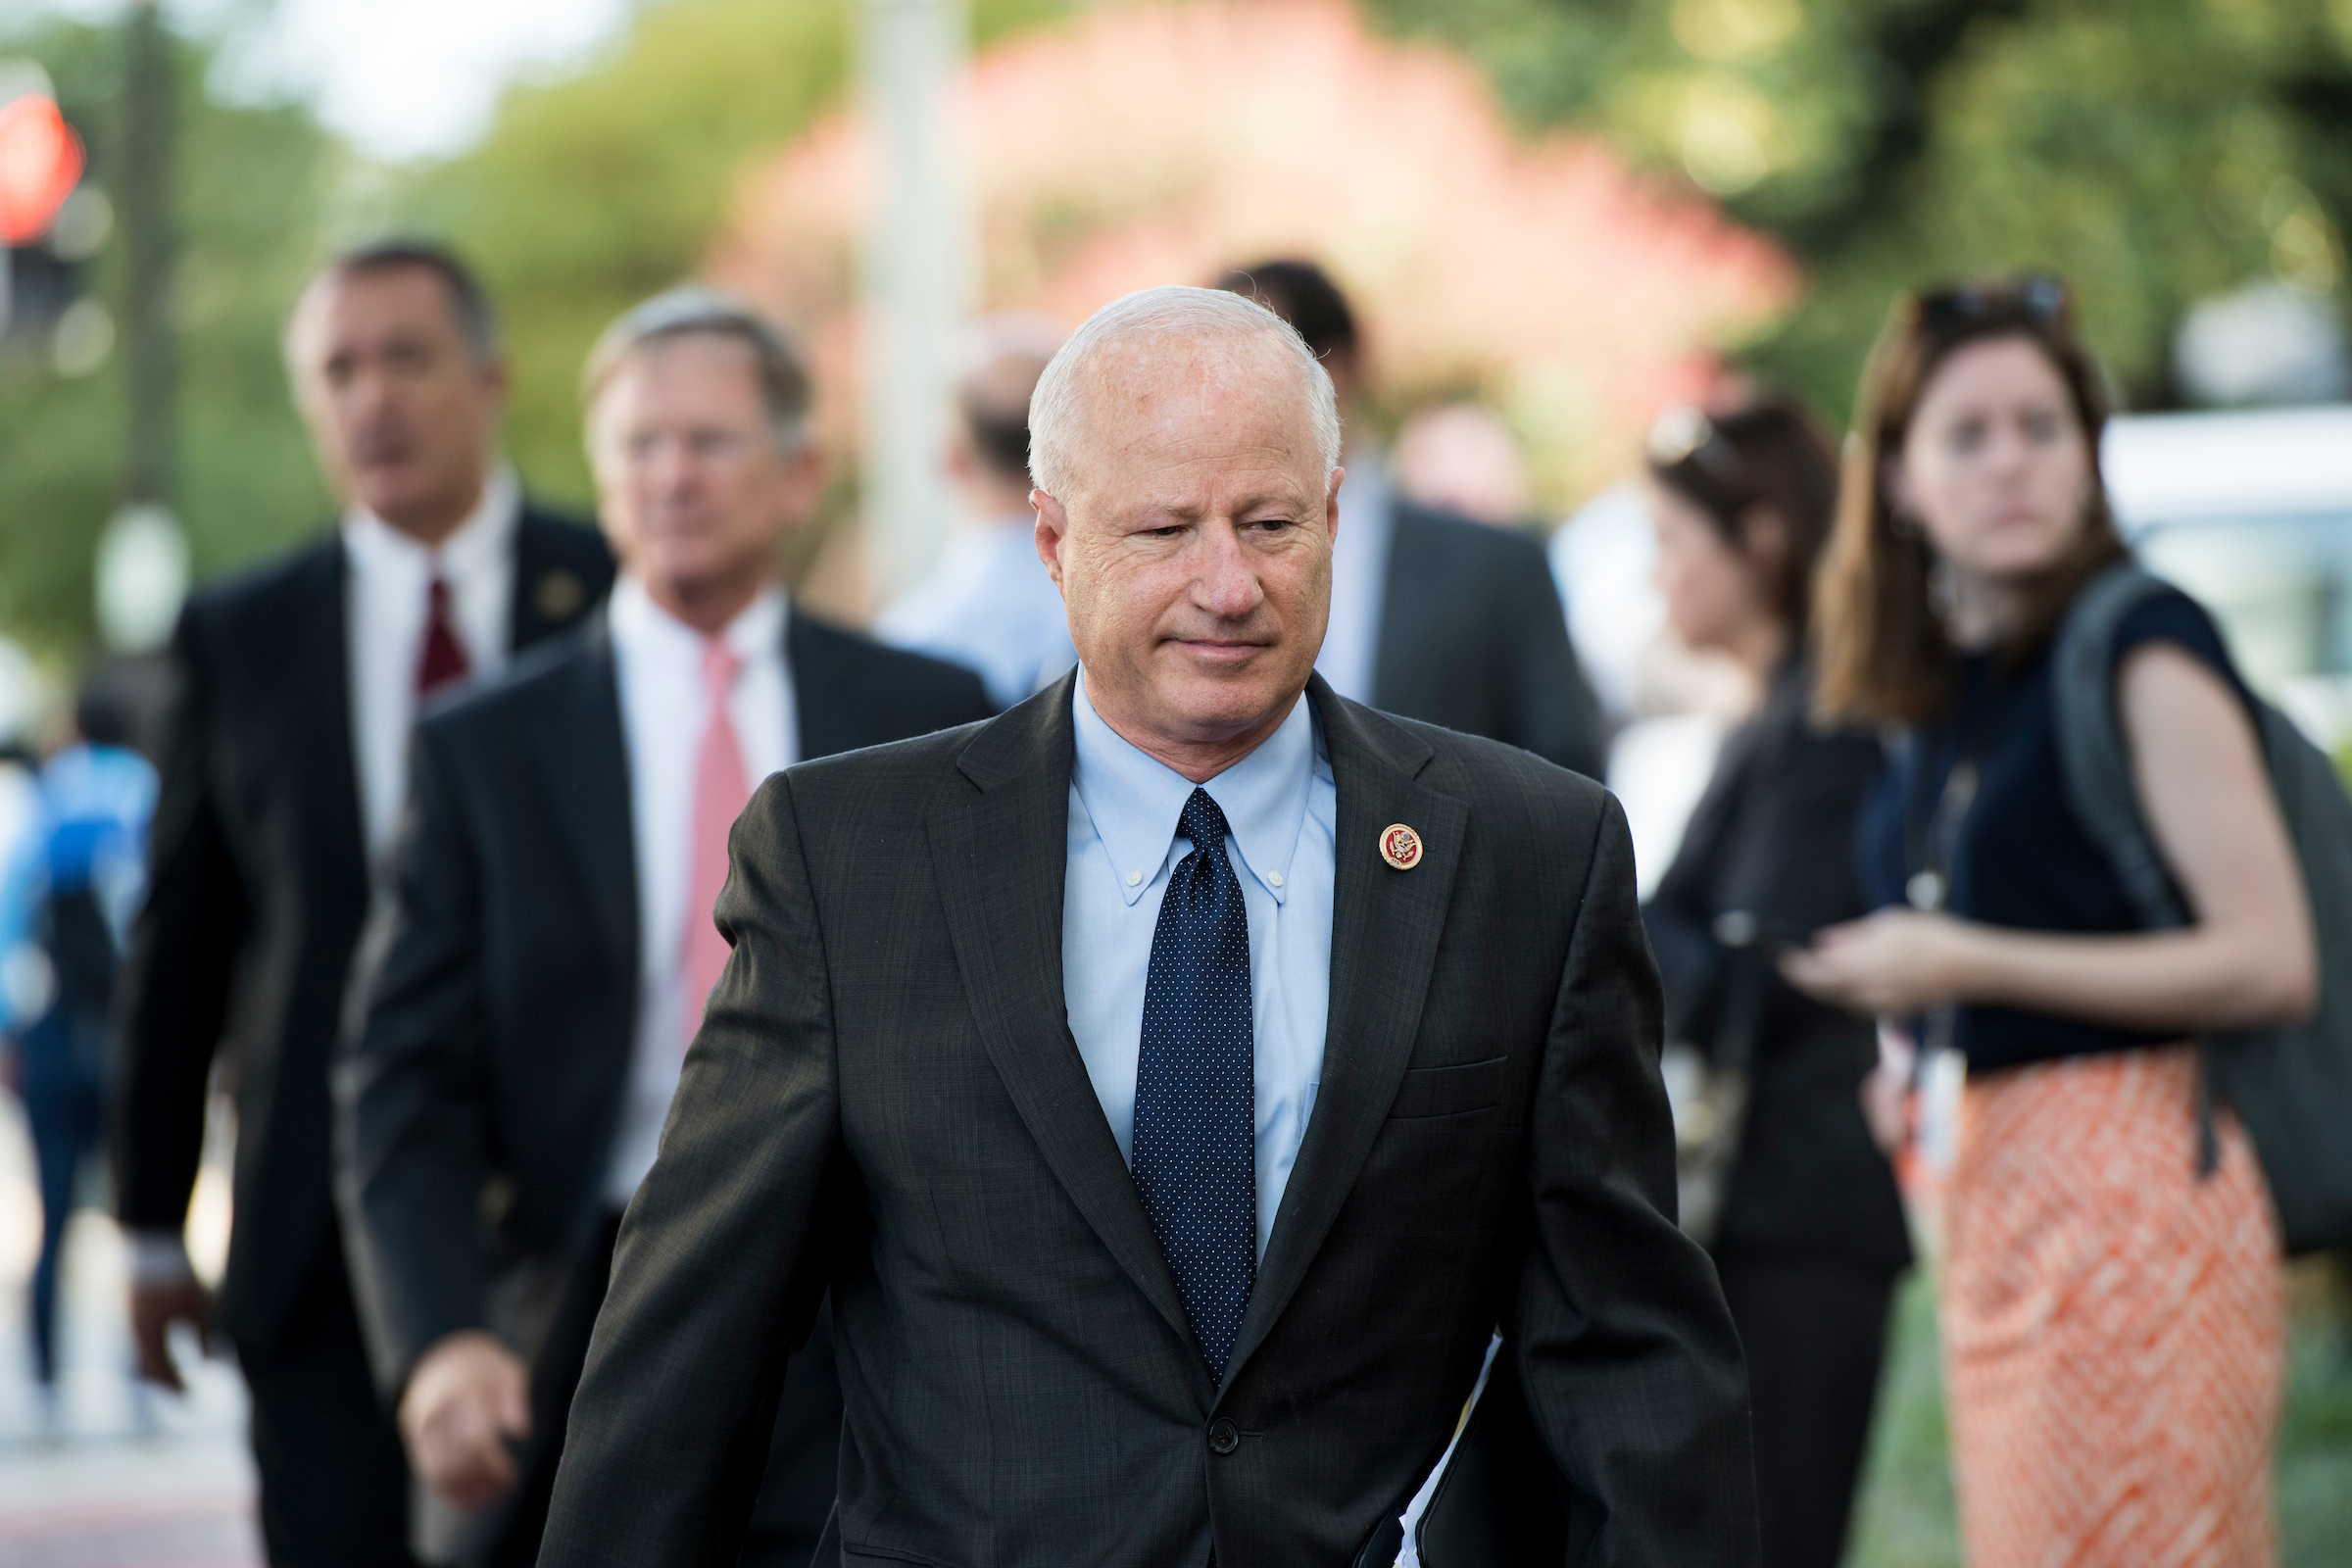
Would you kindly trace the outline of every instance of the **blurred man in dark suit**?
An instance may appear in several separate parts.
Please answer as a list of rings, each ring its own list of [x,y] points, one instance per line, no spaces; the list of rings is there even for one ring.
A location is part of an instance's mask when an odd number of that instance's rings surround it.
[[[1345,297],[1324,271],[1310,261],[1275,260],[1227,271],[1216,286],[1256,299],[1297,328],[1333,380],[1347,434],[1344,458],[1349,479],[1339,505],[1329,632],[1315,666],[1339,695],[1386,711],[1517,746],[1597,780],[1604,772],[1606,740],[1599,707],[1574,654],[1541,545],[1513,530],[1490,528],[1413,504],[1394,492],[1371,418],[1371,390],[1355,318]]]
[[[1756,1548],[1740,1351],[1707,1258],[1674,1224],[1673,1134],[1658,1071],[1660,990],[1642,933],[1625,817],[1601,788],[1516,749],[1367,710],[1313,675],[1328,610],[1340,429],[1330,381],[1295,332],[1258,305],[1213,289],[1163,288],[1105,306],[1058,351],[1032,401],[1038,545],[1064,598],[1080,668],[991,723],[795,768],[766,783],[737,823],[718,923],[735,946],[687,1060],[659,1157],[628,1210],[557,1486],[542,1564],[726,1563],[748,1518],[770,1403],[827,1291],[846,1402],[838,1512],[820,1563],[1388,1568],[1398,1548],[1397,1514],[1445,1449],[1496,1327],[1507,1341],[1495,1370],[1523,1399],[1535,1490],[1566,1516],[1551,1561],[1751,1568]]]
[[[133,1241],[131,1317],[143,1375],[176,1389],[166,1330],[209,1315],[179,1241],[204,1137],[208,1087],[218,1047],[238,1108],[234,1220],[219,1313],[251,1390],[264,1538],[275,1565],[403,1563],[408,1481],[398,1439],[369,1383],[331,1198],[328,1071],[353,955],[402,809],[409,730],[420,703],[500,669],[514,653],[576,621],[607,591],[612,567],[601,537],[526,503],[498,447],[507,377],[485,294],[457,259],[428,245],[386,244],[348,253],[321,270],[302,294],[285,334],[289,368],[322,466],[346,507],[331,535],[194,597],[183,612],[171,652],[177,692],[162,761],[148,902],[134,931],[124,996],[125,1054],[116,1145],[119,1212]]]
[[[806,432],[810,386],[797,350],[732,298],[690,287],[656,298],[621,318],[594,352],[586,378],[589,443],[604,525],[623,568],[609,610],[576,638],[420,725],[393,932],[364,1032],[338,1079],[345,1162],[341,1196],[368,1335],[416,1471],[434,1493],[416,1545],[429,1560],[528,1565],[536,1557],[570,1400],[609,1276],[614,1228],[655,1152],[685,1050],[728,951],[710,916],[726,868],[726,833],[760,780],[791,763],[967,722],[991,711],[976,674],[833,628],[791,605],[775,577],[779,544],[818,502],[823,460]],[[833,1501],[841,1396],[823,1348],[795,1367],[774,1425],[749,1562],[804,1567]]]

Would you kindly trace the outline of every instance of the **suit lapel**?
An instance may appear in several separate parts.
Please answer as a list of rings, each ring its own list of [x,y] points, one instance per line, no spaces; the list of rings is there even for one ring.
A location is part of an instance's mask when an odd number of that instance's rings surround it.
[[[515,557],[509,623],[509,652],[519,652],[575,622],[599,591],[554,549],[550,529],[570,529],[573,525],[553,522],[536,515],[526,504],[518,516],[514,542]]]
[[[1459,801],[1416,781],[1433,753],[1409,732],[1335,696],[1318,676],[1310,686],[1331,754],[1337,797],[1336,857],[1329,1012],[1320,1088],[1237,1342],[1226,1384],[1264,1337],[1290,1300],[1357,1179],[1411,1054],[1463,845],[1469,812]],[[1409,872],[1391,869],[1378,851],[1381,832],[1396,822],[1411,827],[1421,839],[1424,858]]]
[[[1392,499],[1392,530],[1381,594],[1381,616],[1377,630],[1370,705],[1390,711],[1422,707],[1416,689],[1425,677],[1414,665],[1418,652],[1429,645],[1428,626],[1455,601],[1433,584],[1433,578],[1444,574],[1449,562],[1424,548],[1428,535],[1415,509]]]
[[[348,618],[349,566],[339,530],[317,559],[317,579],[299,598],[314,609],[287,642],[292,675],[305,689],[296,710],[317,721],[317,730],[299,739],[288,755],[308,760],[314,794],[317,870],[321,879],[344,878],[363,903],[370,880],[356,754],[358,745],[350,692]],[[319,735],[334,737],[334,744],[317,745]]]
[[[858,733],[862,706],[856,701],[844,662],[848,639],[806,614],[795,605],[788,615],[785,632],[786,662],[794,692],[800,760],[810,760],[871,744]]]
[[[1107,1249],[1189,1348],[1194,1343],[1182,1303],[1067,1024],[1061,956],[1069,782],[1074,749],[1070,717],[1072,676],[984,727],[958,760],[971,790],[930,814],[928,832],[956,957],[986,1049],[1050,1167]]]
[[[627,741],[619,707],[616,673],[609,628],[600,610],[588,624],[579,655],[565,661],[566,683],[557,689],[556,699],[533,712],[536,734],[530,749],[555,813],[571,841],[585,889],[614,971],[629,976],[632,996],[638,967],[637,888]]]

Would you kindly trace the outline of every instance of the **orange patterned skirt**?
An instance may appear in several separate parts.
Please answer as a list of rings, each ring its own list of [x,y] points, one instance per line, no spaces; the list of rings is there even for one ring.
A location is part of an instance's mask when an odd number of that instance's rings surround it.
[[[2249,1140],[2232,1116],[2219,1117],[2221,1166],[2201,1182],[2194,1173],[2196,1055],[2186,1047],[2055,1061],[1970,1080],[1946,1209],[1948,1250],[1941,1307],[1947,1394],[1963,1542],[1970,1568],[2269,1568],[2277,1559],[2270,1464],[2284,1387],[2285,1292],[2276,1218]]]

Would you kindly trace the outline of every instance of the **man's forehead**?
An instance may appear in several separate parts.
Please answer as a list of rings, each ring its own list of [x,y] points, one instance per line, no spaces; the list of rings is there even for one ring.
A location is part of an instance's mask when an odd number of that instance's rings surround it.
[[[1260,340],[1155,337],[1111,347],[1092,367],[1082,397],[1091,437],[1124,446],[1195,445],[1228,438],[1261,446],[1270,438],[1286,448],[1303,439],[1312,446],[1312,405],[1295,364]]]
[[[329,272],[316,279],[306,290],[298,311],[298,319],[324,330],[351,330],[366,325],[409,325],[426,321],[457,330],[456,307],[447,284],[427,268],[416,266],[391,266],[355,272]]]

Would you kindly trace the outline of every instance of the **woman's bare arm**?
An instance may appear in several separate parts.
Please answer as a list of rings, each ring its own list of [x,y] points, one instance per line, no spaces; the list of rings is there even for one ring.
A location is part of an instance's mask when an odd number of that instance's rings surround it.
[[[1833,930],[1785,965],[1793,982],[1821,997],[1866,1011],[1898,1015],[1955,1001],[2004,1004],[2131,1028],[2188,1033],[2286,1021],[2308,1014],[2317,998],[2316,953],[2306,896],[2253,725],[2235,694],[2210,669],[2176,645],[2158,641],[2132,651],[2118,672],[2119,712],[2143,815],[2196,923],[2180,931],[2097,937],[2060,936],[1893,909]]]

